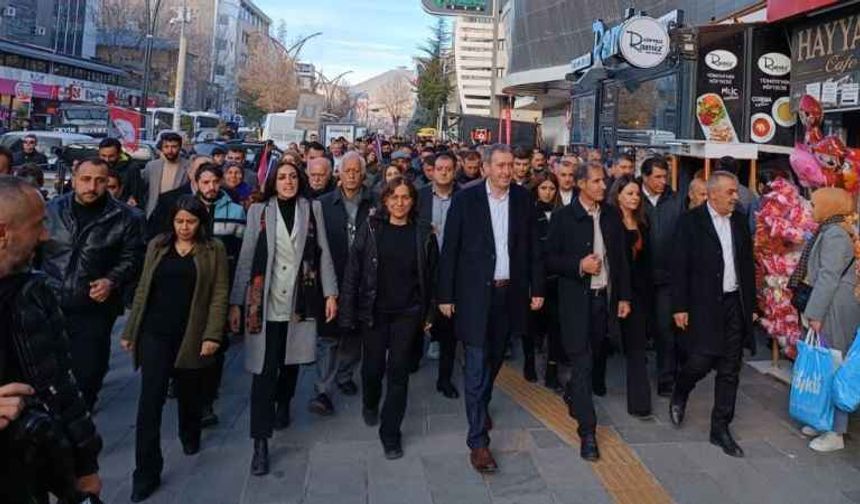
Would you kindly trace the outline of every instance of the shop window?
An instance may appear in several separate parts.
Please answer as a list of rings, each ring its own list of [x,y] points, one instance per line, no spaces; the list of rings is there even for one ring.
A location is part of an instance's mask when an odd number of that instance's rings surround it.
[[[629,81],[622,83],[617,87],[618,103],[618,117],[617,124],[619,141],[628,141],[632,143],[658,145],[674,139],[677,133],[678,81],[677,75],[672,74],[647,81]]]
[[[595,110],[596,98],[594,94],[574,98],[572,103],[571,130],[571,143],[578,144],[594,145]]]

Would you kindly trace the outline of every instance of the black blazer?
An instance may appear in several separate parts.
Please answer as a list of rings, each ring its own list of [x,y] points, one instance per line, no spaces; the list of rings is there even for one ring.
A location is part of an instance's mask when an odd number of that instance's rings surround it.
[[[589,344],[589,298],[592,275],[580,274],[580,263],[582,259],[593,253],[594,221],[576,197],[570,204],[557,210],[550,221],[549,232],[546,244],[546,263],[549,273],[558,275],[558,285],[562,342],[567,353],[580,353],[586,350]],[[609,321],[610,335],[617,336],[620,330],[617,308],[618,301],[632,301],[632,292],[629,265],[627,259],[624,227],[617,209],[601,202],[600,209],[600,225],[609,267]]]
[[[462,189],[454,196],[447,218],[439,270],[437,303],[456,305],[455,329],[458,338],[469,345],[483,345],[486,339],[486,328],[491,299],[495,262],[495,246],[486,183],[482,182]],[[511,298],[510,329],[513,334],[526,332],[530,296],[544,297],[545,276],[535,224],[534,208],[528,190],[512,184],[509,191],[509,235],[508,239],[510,270],[509,294]]]
[[[344,273],[349,256],[348,226],[349,222],[347,210],[344,203],[342,192],[339,188],[320,197],[319,201],[322,207],[327,237],[336,274],[339,284],[343,282]],[[356,234],[358,229],[367,219],[373,204],[370,192],[363,187],[356,220]]]
[[[433,185],[431,184],[423,187],[418,190],[418,213],[421,220],[432,223],[433,195]],[[460,189],[455,183],[452,189],[451,197],[453,197]]]
[[[721,244],[710,216],[707,203],[685,213],[679,221],[674,243],[672,286],[673,313],[686,312],[690,315],[686,338],[689,352],[709,355],[723,355],[725,338],[722,307],[723,289],[723,261]],[[731,217],[732,235],[736,275],[738,279],[743,316],[743,335],[746,346],[754,352],[755,346],[752,328],[752,316],[756,306],[754,262],[752,241],[745,213],[736,210]]]

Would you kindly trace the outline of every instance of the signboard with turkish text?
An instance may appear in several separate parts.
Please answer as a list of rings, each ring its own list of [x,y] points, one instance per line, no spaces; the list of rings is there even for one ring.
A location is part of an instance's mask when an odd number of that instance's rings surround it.
[[[343,136],[349,143],[353,143],[355,140],[356,126],[353,124],[327,124],[324,128],[324,145],[329,146],[335,140]]]
[[[749,63],[750,73],[750,109],[749,130],[750,140],[755,143],[792,146],[794,142],[794,128],[797,119],[790,105],[791,61],[789,44],[781,29],[773,27],[761,27],[753,30],[752,47],[752,57]]]
[[[855,8],[852,12],[836,12],[813,18],[809,21],[794,28],[792,35],[793,58],[792,62],[791,89],[792,109],[796,111],[796,105],[802,95],[809,94],[818,100],[825,111],[834,110],[860,109],[860,15]]]
[[[656,19],[643,16],[639,16],[627,20],[622,26],[621,34],[618,41],[619,51],[626,61],[633,66],[640,68],[652,68],[661,64],[666,58],[669,52],[671,40],[666,30]]]
[[[297,130],[315,130],[319,128],[320,118],[325,106],[325,96],[314,94],[301,94],[299,98],[296,115],[294,128]]]
[[[745,47],[745,28],[730,26],[706,26],[699,29],[699,58],[697,68],[696,101],[696,118],[700,127],[696,131],[696,138],[714,142],[732,143],[743,142],[747,128],[744,128],[744,114],[745,104],[744,89],[745,69],[742,61]]]
[[[460,16],[493,16],[492,8],[493,0],[422,0],[422,6],[427,13],[435,15]]]
[[[840,0],[768,0],[767,5],[767,21],[770,23],[799,14],[835,4]]]

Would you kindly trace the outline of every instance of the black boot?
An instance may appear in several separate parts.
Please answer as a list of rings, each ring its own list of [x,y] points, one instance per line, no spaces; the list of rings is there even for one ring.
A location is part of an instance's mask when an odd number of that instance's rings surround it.
[[[524,364],[523,373],[524,378],[529,382],[533,383],[537,381],[537,376],[535,366],[535,357],[533,353],[525,356]]]
[[[290,418],[289,403],[278,403],[277,405],[275,418],[274,425],[274,430],[282,430],[288,427],[290,423],[291,419]]]
[[[268,474],[269,470],[269,463],[268,444],[266,438],[254,439],[254,453],[251,465],[251,473],[255,476],[262,476]]]
[[[545,387],[557,392],[562,390],[561,384],[558,379],[558,364],[554,362],[548,362],[545,373]]]

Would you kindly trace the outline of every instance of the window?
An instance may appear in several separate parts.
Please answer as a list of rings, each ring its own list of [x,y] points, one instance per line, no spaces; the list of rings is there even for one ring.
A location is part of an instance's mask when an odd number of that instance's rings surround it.
[[[217,76],[221,76],[225,75],[225,69],[224,65],[216,65],[215,68],[215,73]]]
[[[571,121],[571,143],[576,144],[581,144],[594,145],[595,110],[596,98],[594,93],[587,95],[574,98],[572,102]]]
[[[672,74],[646,81],[628,81],[618,86],[618,140],[629,140],[635,143],[661,144],[668,140],[674,139],[677,133],[678,87],[676,74]],[[633,138],[625,138],[624,130],[629,130]],[[646,135],[642,135],[642,131],[647,131]],[[637,134],[632,131],[641,132]]]

